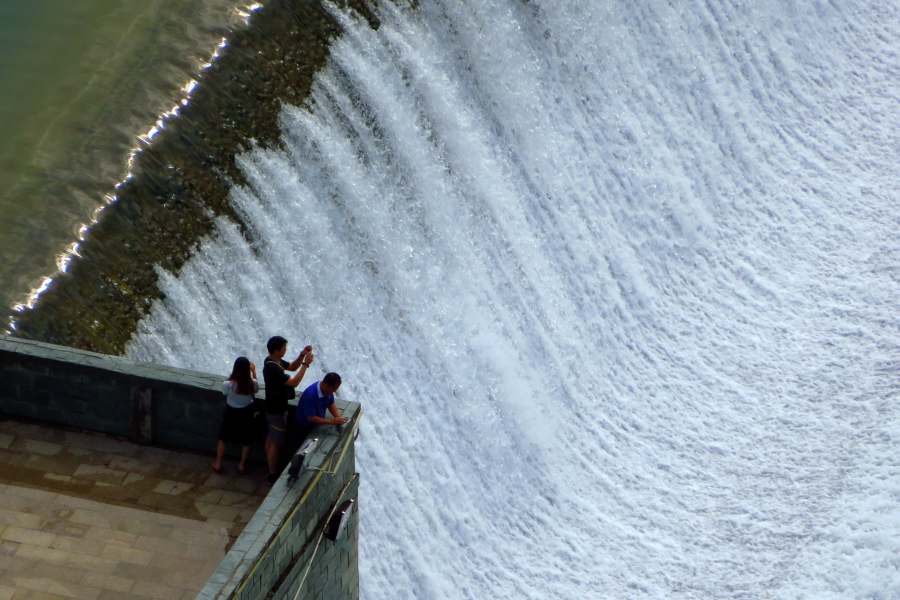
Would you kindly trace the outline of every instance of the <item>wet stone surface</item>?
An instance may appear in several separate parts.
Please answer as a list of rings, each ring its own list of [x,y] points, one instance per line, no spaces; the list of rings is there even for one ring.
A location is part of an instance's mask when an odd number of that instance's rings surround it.
[[[264,465],[250,462],[246,474],[238,473],[235,461],[225,459],[221,476],[211,470],[212,454],[133,444],[123,438],[35,421],[0,416],[0,484],[44,491],[126,508],[204,522],[221,529],[224,535],[223,552],[231,545],[251,518],[269,490],[264,483],[266,469]]]

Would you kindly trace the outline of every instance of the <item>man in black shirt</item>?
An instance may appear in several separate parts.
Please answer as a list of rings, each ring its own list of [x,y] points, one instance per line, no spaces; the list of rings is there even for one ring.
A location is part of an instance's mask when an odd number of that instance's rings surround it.
[[[278,479],[278,459],[280,447],[286,442],[288,400],[295,397],[295,389],[299,384],[314,358],[311,346],[306,346],[294,362],[289,363],[283,359],[287,350],[287,339],[275,335],[266,343],[270,355],[264,360],[263,374],[266,391],[265,409],[268,423],[268,435],[265,443],[269,472],[267,482],[273,484]],[[298,371],[290,377],[285,371]]]

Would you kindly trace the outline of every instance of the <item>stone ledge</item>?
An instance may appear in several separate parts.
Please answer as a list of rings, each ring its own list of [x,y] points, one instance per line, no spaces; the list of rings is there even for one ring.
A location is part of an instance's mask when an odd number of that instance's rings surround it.
[[[283,473],[242,533],[218,569],[198,596],[198,600],[250,599],[263,592],[258,580],[262,576],[264,586],[266,579],[277,581],[288,564],[292,558],[293,551],[283,551],[288,537],[301,535],[303,539],[294,539],[291,547],[295,550],[302,548],[307,540],[307,526],[292,533],[294,516],[300,513],[306,504],[314,505],[312,520],[317,524],[331,504],[331,498],[320,497],[320,492],[343,472],[352,477],[356,467],[348,469],[349,463],[336,464],[347,442],[348,452],[352,452],[353,441],[346,438],[354,435],[362,413],[360,403],[337,401],[342,414],[352,419],[350,426],[339,431],[332,426],[321,426],[314,429],[310,436],[319,438],[319,444],[295,483],[289,486],[287,470]],[[328,460],[327,468],[340,469],[333,479],[317,470]],[[281,555],[282,561],[274,560]]]
[[[151,382],[156,387],[180,386],[221,393],[221,385],[228,375],[218,375],[141,361],[132,361],[123,357],[106,355],[88,351],[28,340],[21,339],[6,335],[0,335],[0,355],[6,353],[45,360],[74,366],[85,367],[106,371],[113,377],[126,377],[136,383],[144,383]],[[256,397],[265,400],[265,386],[261,384]],[[336,400],[342,410],[346,409],[347,401]],[[297,399],[288,402],[296,407]]]
[[[164,365],[132,361],[122,357],[105,355],[87,351],[28,340],[23,340],[0,334],[0,355],[7,354],[17,356],[22,358],[43,359],[47,361],[107,371],[111,377],[126,376],[130,379],[157,382],[217,391],[221,394],[221,383],[227,377]]]

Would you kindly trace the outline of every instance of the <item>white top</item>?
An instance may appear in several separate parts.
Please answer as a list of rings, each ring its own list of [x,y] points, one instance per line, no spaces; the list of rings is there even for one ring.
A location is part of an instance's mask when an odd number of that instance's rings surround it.
[[[228,405],[234,408],[244,408],[252,404],[253,395],[240,395],[234,392],[234,385],[232,381],[226,380],[223,384],[223,392],[226,396]],[[259,385],[258,381],[254,379],[253,381],[254,393],[259,392]]]

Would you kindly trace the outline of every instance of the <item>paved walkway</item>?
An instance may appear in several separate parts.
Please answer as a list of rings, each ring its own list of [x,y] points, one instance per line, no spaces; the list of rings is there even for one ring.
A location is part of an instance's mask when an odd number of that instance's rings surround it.
[[[59,600],[75,598],[81,600],[132,599],[193,600],[224,557],[228,539],[227,530],[220,525],[102,503],[40,490],[0,485],[0,563],[0,600]]]
[[[0,417],[0,600],[77,598],[91,600],[111,598],[158,598],[164,600],[195,597],[268,492],[264,465],[252,465],[247,474],[238,474],[235,462],[225,462],[222,476],[211,472],[211,455],[135,445],[123,439],[69,428]]]

